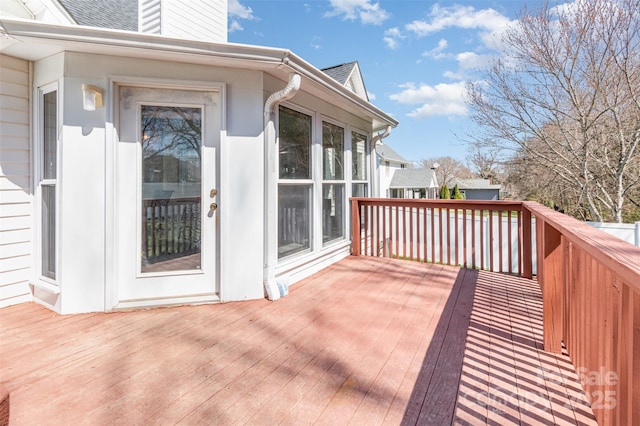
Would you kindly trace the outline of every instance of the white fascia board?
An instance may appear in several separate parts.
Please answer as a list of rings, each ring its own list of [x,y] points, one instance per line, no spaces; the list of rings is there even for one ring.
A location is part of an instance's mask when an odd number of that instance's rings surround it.
[[[32,61],[65,51],[151,59],[177,61],[187,63],[215,65],[261,70],[286,79],[288,72],[297,72],[317,86],[319,90],[314,90],[303,82],[304,90],[312,92],[334,103],[339,99],[347,109],[355,109],[366,114],[373,122],[372,130],[377,131],[388,126],[397,127],[398,121],[342,85],[326,74],[287,49],[228,43],[216,43],[170,38],[158,35],[92,27],[45,24],[31,20],[15,19],[0,19],[5,34],[0,39],[0,53]]]

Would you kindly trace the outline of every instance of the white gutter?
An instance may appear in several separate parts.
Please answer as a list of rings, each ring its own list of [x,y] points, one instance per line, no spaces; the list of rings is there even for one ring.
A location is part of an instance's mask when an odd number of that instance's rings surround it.
[[[374,169],[371,175],[374,181],[373,184],[373,193],[375,197],[382,197],[380,190],[379,165],[379,161],[377,157],[379,157],[375,148],[377,143],[380,142],[390,134],[391,130],[391,126],[389,124],[384,131],[376,134],[372,139],[371,144],[371,150],[375,157],[375,160],[373,166]]]
[[[291,98],[299,91],[302,77],[296,73],[292,73],[289,77],[289,81],[286,87],[270,95],[265,103],[264,110],[265,171],[265,188],[264,193],[265,197],[264,236],[264,267],[263,284],[269,300],[276,300],[287,293],[283,289],[282,295],[275,278],[275,267],[277,263],[277,250],[278,246],[277,229],[277,188],[278,172],[276,166],[277,162],[278,142],[276,135],[274,120],[277,106],[281,102]]]

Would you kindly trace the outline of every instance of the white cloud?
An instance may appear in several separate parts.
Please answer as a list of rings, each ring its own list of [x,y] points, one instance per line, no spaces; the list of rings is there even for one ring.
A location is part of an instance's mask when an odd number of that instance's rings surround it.
[[[228,0],[228,15],[233,18],[236,18],[248,20],[255,19],[253,12],[251,8],[243,5],[237,0]]]
[[[229,32],[242,31],[244,28],[239,22],[235,20],[231,20],[229,24],[228,30]]]
[[[389,29],[385,31],[383,39],[387,46],[391,49],[397,49],[400,45],[400,40],[405,38],[397,27]]]
[[[228,0],[228,11],[229,23],[228,32],[241,31],[245,28],[240,24],[239,20],[253,20],[257,19],[253,14],[252,8],[242,5],[239,0]]]
[[[448,41],[445,39],[441,39],[438,43],[437,47],[434,48],[430,50],[423,52],[422,56],[427,57],[429,57],[435,59],[441,59],[447,56],[444,52],[443,54],[444,50],[448,47]]]
[[[385,10],[380,7],[379,3],[374,3],[370,0],[329,0],[333,9],[324,15],[329,17],[342,15],[344,20],[360,20],[361,23],[379,25],[391,16],[386,10]]]
[[[402,90],[398,93],[390,95],[389,98],[400,103],[410,105],[421,105],[408,114],[411,117],[419,119],[434,116],[446,116],[467,115],[467,108],[465,102],[466,86],[464,82],[458,82],[449,84],[443,83],[432,86],[425,84],[421,84],[417,86],[413,83],[407,83],[400,86]]]
[[[375,93],[374,93],[367,91],[367,94],[369,101],[373,101],[377,98],[376,97]]]
[[[323,39],[319,36],[314,36],[310,45],[313,49],[318,50],[322,49],[321,40]]]
[[[477,29],[491,32],[504,29],[510,23],[510,19],[491,8],[487,9],[477,10],[472,6],[468,6],[456,5],[448,7],[443,7],[436,3],[431,9],[429,16],[430,20],[416,20],[406,25],[405,29],[421,37],[450,28]]]

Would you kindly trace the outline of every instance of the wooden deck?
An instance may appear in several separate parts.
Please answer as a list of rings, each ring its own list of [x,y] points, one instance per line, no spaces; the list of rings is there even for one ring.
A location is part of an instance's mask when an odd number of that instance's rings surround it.
[[[0,382],[11,392],[11,424],[345,424],[596,424],[568,358],[542,352],[541,295],[535,281],[474,270],[379,258],[350,257],[293,286],[288,296],[276,302],[256,301],[100,314],[60,316],[32,303],[0,309]]]

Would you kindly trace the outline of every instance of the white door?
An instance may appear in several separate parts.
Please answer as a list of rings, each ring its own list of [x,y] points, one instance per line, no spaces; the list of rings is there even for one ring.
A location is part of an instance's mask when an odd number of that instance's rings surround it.
[[[116,153],[116,231],[115,250],[117,299],[120,306],[142,306],[215,300],[218,294],[216,237],[217,225],[217,196],[216,165],[221,126],[220,93],[215,91],[180,90],[121,86],[119,90],[118,138]]]

